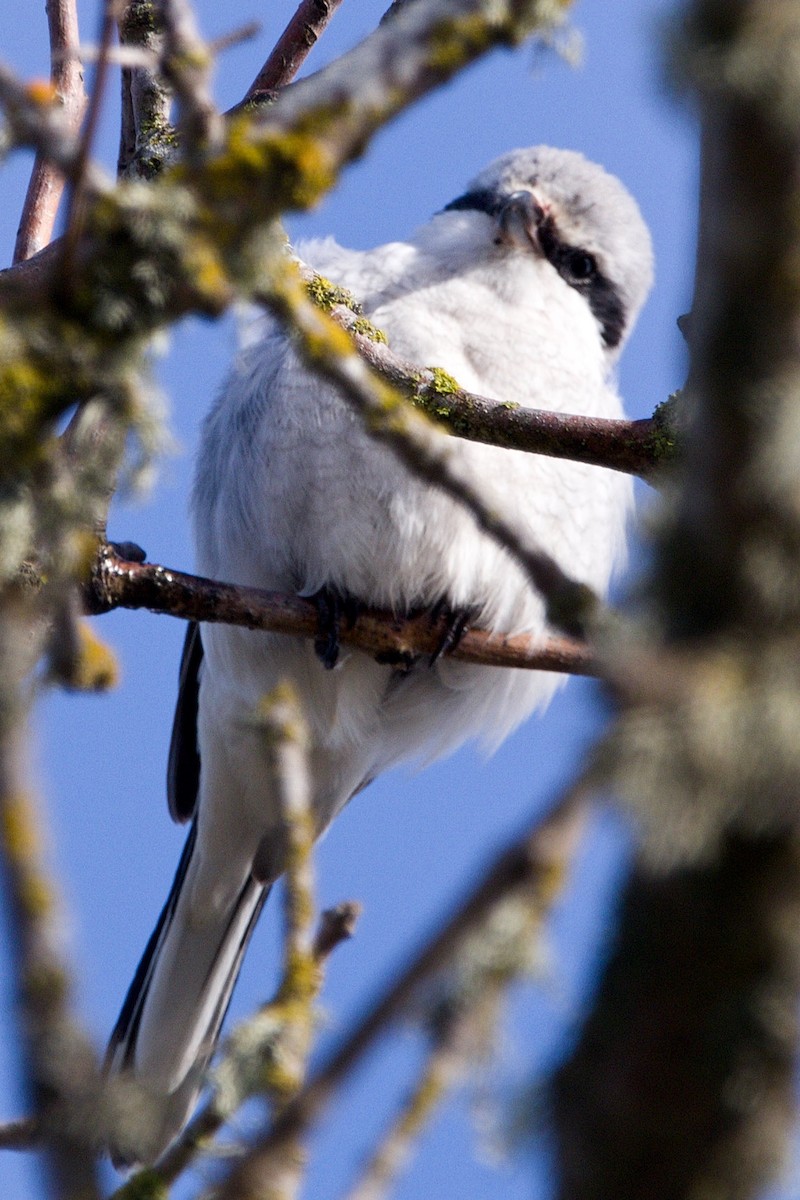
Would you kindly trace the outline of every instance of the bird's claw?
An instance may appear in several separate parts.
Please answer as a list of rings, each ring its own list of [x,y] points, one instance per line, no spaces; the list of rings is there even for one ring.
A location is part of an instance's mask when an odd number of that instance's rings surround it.
[[[337,664],[340,648],[340,637],[343,620],[347,628],[352,628],[362,606],[358,600],[330,586],[326,586],[308,598],[315,604],[317,611],[317,630],[314,641],[314,651],[326,670],[332,670]]]
[[[471,608],[453,609],[446,600],[442,598],[430,611],[431,620],[434,625],[441,627],[442,631],[440,642],[430,657],[429,665],[434,666],[441,657],[457,647],[475,617],[475,611]]]

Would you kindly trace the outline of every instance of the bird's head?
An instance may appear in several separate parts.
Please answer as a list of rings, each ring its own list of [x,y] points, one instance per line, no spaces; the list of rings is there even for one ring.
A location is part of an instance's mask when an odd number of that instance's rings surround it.
[[[649,292],[653,277],[653,254],[649,232],[635,201],[618,179],[576,152],[542,146],[512,151],[495,160],[474,179],[466,192],[448,205],[443,212],[468,211],[482,212],[494,222],[493,241],[517,252],[537,254],[548,261],[563,281],[584,297],[597,322],[603,344],[610,359],[616,358]]]

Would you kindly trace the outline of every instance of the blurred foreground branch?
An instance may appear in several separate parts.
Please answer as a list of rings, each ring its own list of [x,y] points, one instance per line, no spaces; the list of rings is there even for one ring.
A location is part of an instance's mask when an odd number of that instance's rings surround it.
[[[702,1195],[751,1200],[775,1178],[787,1159],[795,1110],[800,944],[800,513],[797,501],[800,291],[796,285],[800,238],[800,79],[794,66],[800,56],[800,8],[789,0],[695,0],[675,51],[677,70],[698,96],[702,126],[702,178],[698,267],[690,336],[692,359],[687,391],[692,416],[675,482],[681,486],[660,526],[647,620],[659,643],[683,658],[686,687],[641,699],[623,710],[599,754],[603,775],[634,811],[643,836],[639,859],[625,897],[616,948],[575,1054],[555,1078],[555,1103],[562,1200],[678,1200]]]

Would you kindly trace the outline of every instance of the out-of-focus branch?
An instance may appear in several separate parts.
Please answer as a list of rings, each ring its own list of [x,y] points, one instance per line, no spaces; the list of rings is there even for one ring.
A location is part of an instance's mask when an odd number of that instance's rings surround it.
[[[280,278],[276,276],[262,298],[298,337],[298,345],[313,369],[336,384],[362,417],[371,436],[388,444],[412,473],[439,488],[458,501],[471,513],[480,529],[508,551],[517,560],[544,601],[549,622],[571,636],[583,637],[602,620],[603,606],[596,594],[587,586],[571,578],[550,555],[535,543],[528,532],[509,512],[503,512],[483,495],[480,485],[454,443],[437,429],[434,424],[407,404],[401,394],[387,384],[366,365],[349,340],[344,340],[334,322],[309,299],[285,263]]]
[[[231,125],[224,148],[200,169],[176,172],[181,184],[202,201],[219,243],[234,241],[241,257],[249,234],[287,210],[306,208],[321,197],[347,162],[363,152],[372,135],[408,105],[451,79],[458,71],[494,47],[517,44],[537,28],[547,29],[562,16],[563,6],[551,0],[500,0],[488,7],[480,0],[416,0],[354,49],[323,70],[285,90],[261,118],[245,128],[240,119]],[[137,309],[138,327],[155,325],[193,310],[209,311],[209,275],[198,272],[198,229],[187,225],[185,257],[175,260],[174,248],[164,273],[164,287],[143,298]],[[46,251],[0,276],[0,293],[20,304],[39,304],[52,284],[53,256]],[[120,229],[107,219],[85,236],[78,257],[88,289],[107,252],[109,228]],[[141,231],[122,205],[116,215],[132,241],[127,254],[142,253]],[[165,187],[163,220],[176,218],[176,196]],[[231,303],[232,291],[220,291],[219,307]],[[125,278],[135,275],[135,262],[126,262]],[[174,187],[177,181],[174,173],[164,178]]]
[[[154,564],[123,561],[107,550],[98,558],[87,598],[87,610],[96,614],[118,607],[142,608],[191,620],[220,622],[296,636],[316,637],[319,626],[319,613],[313,602],[298,596],[242,587],[193,576]],[[533,642],[527,635],[503,636],[467,628],[456,646],[447,652],[455,659],[484,665],[555,671],[590,676],[595,670],[592,652],[581,642],[555,637]],[[351,625],[344,622],[339,634],[343,644],[359,647],[383,661],[401,664],[420,656],[432,656],[440,650],[447,631],[445,616],[433,617],[427,612],[400,617],[391,613],[368,610],[358,614]]]
[[[62,918],[55,885],[45,864],[44,817],[30,781],[30,740],[23,680],[30,667],[31,646],[35,643],[28,615],[6,595],[0,614],[0,859],[5,912],[10,925],[9,948],[14,972],[23,1071],[46,1165],[49,1195],[55,1200],[91,1200],[99,1195],[93,1143],[97,1126],[99,1085],[94,1057],[85,1034],[76,1026],[69,1010],[71,983],[63,956]]]
[[[22,1118],[0,1125],[0,1149],[9,1150],[30,1150],[39,1145],[41,1138],[41,1130],[39,1121],[33,1118]]]
[[[19,145],[30,146],[44,159],[50,162],[68,179],[76,178],[79,153],[79,141],[76,135],[76,124],[54,99],[50,85],[28,84],[21,80],[4,64],[0,61],[0,103],[5,113],[14,142]],[[1,277],[5,279],[29,279],[38,277],[44,263],[48,272],[52,271],[58,254],[57,243],[52,243],[30,258],[18,260],[14,267],[3,272]],[[95,167],[92,171],[92,183],[97,191],[107,190],[108,180]]]
[[[211,50],[201,38],[189,0],[158,0],[157,8],[161,13],[164,37],[162,67],[165,77],[172,88],[178,103],[179,115],[178,123],[182,138],[182,151],[191,163],[198,162],[221,145],[223,133],[223,120],[212,98],[211,85],[213,58]]]
[[[157,69],[163,53],[163,32],[159,12],[150,0],[129,0],[119,18],[119,38],[122,46],[136,48],[146,55],[145,63],[133,66],[123,66],[121,73],[121,116],[120,139],[117,169],[121,178],[129,176],[151,178],[159,172],[174,151],[175,137],[170,121],[172,93]]]
[[[293,80],[343,0],[301,0],[299,5],[237,109],[250,102],[258,102],[266,98],[274,98],[274,94]]]
[[[643,842],[623,904],[616,947],[576,1050],[556,1076],[554,1095],[561,1200],[673,1200],[712,1195],[741,1200],[763,1195],[785,1165],[795,1128],[800,972],[800,528],[797,399],[800,383],[798,257],[800,253],[800,94],[795,64],[800,56],[800,8],[791,0],[697,0],[688,7],[674,51],[677,68],[698,99],[702,131],[700,231],[691,325],[690,414],[670,504],[658,524],[646,627],[651,649],[683,658],[689,688],[630,698],[600,750],[605,784],[620,793],[637,819]]]
[[[363,1169],[356,1184],[347,1195],[346,1200],[381,1200],[411,1156],[417,1139],[449,1091],[458,1084],[467,1069],[468,1063],[458,1041],[457,1032],[453,1029],[431,1049],[418,1079],[394,1120]]]
[[[220,1200],[253,1200],[263,1194],[263,1181],[269,1178],[274,1164],[282,1162],[287,1149],[311,1126],[347,1074],[412,999],[420,984],[452,961],[465,935],[472,933],[498,902],[517,892],[527,892],[532,905],[547,906],[558,892],[583,830],[586,814],[584,798],[580,789],[573,790],[556,807],[552,813],[501,854],[477,886],[390,987],[369,1010],[330,1060],[313,1077],[242,1161],[233,1168],[219,1190]]]
[[[223,1059],[216,1079],[225,1082],[226,1058],[238,1044],[245,1052],[244,1064],[248,1069],[249,1082],[235,1078],[231,1094],[221,1097],[218,1091],[192,1119],[175,1143],[166,1151],[155,1168],[146,1170],[145,1176],[167,1186],[174,1182],[196,1159],[198,1154],[208,1150],[210,1142],[251,1091],[252,1076],[264,1073],[264,1058],[280,1060],[282,1053],[282,1042],[285,1032],[285,1018],[280,1015],[285,1008],[284,990],[288,976],[285,974],[275,999],[252,1018],[245,1021],[234,1031],[223,1050]],[[333,909],[324,911],[320,916],[311,949],[313,992],[312,1001],[322,988],[325,965],[331,953],[353,934],[361,909],[356,902],[344,902]],[[113,1200],[135,1200],[140,1194],[138,1176],[134,1176],[131,1181],[115,1192]],[[239,1074],[235,1065],[229,1062],[227,1073]]]
[[[65,128],[73,135],[77,135],[86,105],[82,65],[78,57],[79,36],[76,0],[48,0],[46,7],[50,45],[51,67],[51,82],[61,108]],[[24,203],[12,259],[15,263],[28,259],[50,242],[64,185],[64,177],[52,160],[39,152],[36,157]]]

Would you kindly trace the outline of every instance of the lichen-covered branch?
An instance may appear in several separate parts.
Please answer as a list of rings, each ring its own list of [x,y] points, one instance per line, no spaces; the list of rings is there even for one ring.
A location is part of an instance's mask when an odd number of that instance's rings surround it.
[[[86,218],[71,256],[72,276],[81,286],[59,289],[59,248],[54,246],[0,276],[0,305],[13,309],[21,340],[0,348],[0,398],[18,388],[21,371],[26,382],[26,403],[15,408],[13,443],[3,461],[19,461],[43,423],[96,391],[111,337],[118,357],[138,350],[155,328],[188,312],[219,313],[238,295],[252,294],[263,276],[264,255],[279,243],[273,224],[283,211],[307,207],[322,196],[348,160],[361,153],[373,133],[414,100],[450,79],[458,70],[494,46],[515,44],[529,33],[560,18],[562,5],[546,0],[417,0],[338,62],[283,93],[260,119],[239,116],[228,123],[220,149],[210,149],[202,161],[178,162],[145,191],[128,185],[102,195],[86,181]],[[43,134],[37,121],[14,118],[15,136],[39,145]],[[32,104],[22,87],[22,117],[32,117]],[[80,330],[80,356],[75,358],[76,329]],[[72,164],[75,151],[65,154],[59,142],[60,155]],[[24,326],[38,322],[36,340]],[[0,403],[0,441],[3,437],[3,407]]]
[[[389,445],[411,472],[449,494],[467,508],[483,531],[510,552],[526,572],[531,583],[544,599],[549,623],[571,636],[586,637],[589,629],[602,621],[603,604],[589,587],[571,578],[509,513],[503,513],[487,501],[454,443],[437,429],[433,423],[411,407],[400,394],[372,371],[332,320],[309,299],[289,263],[284,261],[262,298],[297,336],[300,349],[313,369],[336,384],[361,415],[370,434]]]
[[[30,735],[24,677],[31,667],[30,655],[36,643],[29,616],[21,605],[6,595],[0,610],[0,677],[3,685],[0,697],[0,878],[9,930],[9,950],[12,964],[24,1082],[46,1168],[48,1193],[55,1200],[91,1200],[100,1196],[95,1166],[94,1142],[97,1135],[99,1083],[94,1058],[85,1033],[76,1026],[71,1011],[71,981],[63,950],[63,922],[58,894],[46,862],[45,818],[31,782]]]
[[[647,625],[651,652],[662,646],[682,661],[680,685],[628,700],[598,757],[604,782],[621,794],[641,829],[641,848],[623,903],[617,943],[595,1005],[572,1059],[558,1072],[554,1092],[562,1200],[679,1200],[706,1194],[745,1200],[761,1195],[785,1164],[795,1115],[800,981],[800,529],[797,397],[800,386],[798,255],[800,251],[800,79],[792,65],[800,55],[800,8],[790,0],[694,0],[675,48],[677,70],[698,99],[702,128],[701,204],[697,275],[690,334],[689,420],[674,481],[677,489],[659,527]]]
[[[455,436],[507,448],[567,459],[647,477],[674,458],[677,451],[677,433],[669,404],[661,405],[651,418],[633,421],[602,418],[531,409],[468,392],[442,368],[409,363],[395,354],[377,329],[364,329],[366,322],[354,297],[342,303],[342,290],[304,266],[300,269],[312,299],[352,336],[361,357],[418,408]]]
[[[152,0],[129,0],[119,18],[119,35],[121,46],[138,48],[150,61],[138,66],[123,66],[121,73],[121,122],[117,171],[120,178],[153,178],[174,154],[176,145],[175,134],[170,122],[172,93],[157,68],[163,53],[163,27]]]
[[[361,1171],[356,1184],[347,1194],[346,1200],[378,1200],[386,1194],[411,1157],[421,1133],[432,1119],[439,1105],[464,1076],[468,1063],[456,1037],[444,1036],[430,1051],[417,1080],[391,1124]]]
[[[471,893],[357,1024],[331,1058],[316,1073],[241,1162],[233,1167],[219,1190],[220,1200],[253,1200],[263,1194],[264,1181],[269,1179],[275,1163],[281,1164],[287,1150],[312,1125],[350,1070],[409,1004],[422,983],[440,971],[457,970],[465,938],[479,937],[480,923],[490,917],[498,903],[515,902],[523,897],[536,921],[540,921],[559,892],[584,827],[586,812],[580,788],[567,794],[545,821],[537,820],[536,825],[498,857]]]

